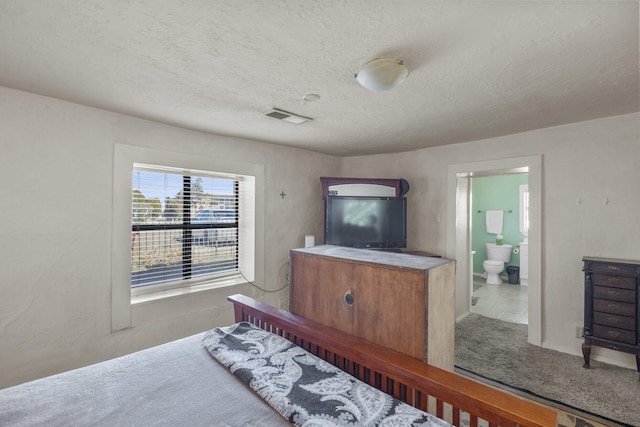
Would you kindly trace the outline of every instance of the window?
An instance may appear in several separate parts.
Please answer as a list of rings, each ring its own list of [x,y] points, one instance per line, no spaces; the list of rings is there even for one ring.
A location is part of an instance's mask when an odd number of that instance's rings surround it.
[[[179,316],[189,316],[224,301],[223,295],[238,292],[247,293],[248,282],[259,283],[264,281],[265,214],[265,173],[264,165],[226,158],[217,153],[203,152],[192,154],[117,143],[114,148],[111,265],[111,332],[156,322],[166,322]],[[190,204],[180,210],[171,207],[188,200]],[[140,280],[131,282],[137,274]]]
[[[231,274],[238,273],[239,237],[239,181],[224,175],[199,171],[187,171],[134,163],[132,185],[131,264],[131,287],[137,290],[137,294],[144,293],[148,286],[162,284],[164,289],[184,286],[185,282],[199,281]]]

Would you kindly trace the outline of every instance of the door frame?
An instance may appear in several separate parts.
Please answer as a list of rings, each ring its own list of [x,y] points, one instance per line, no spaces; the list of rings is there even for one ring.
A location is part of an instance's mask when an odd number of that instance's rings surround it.
[[[538,346],[542,345],[542,236],[542,155],[491,160],[449,165],[447,173],[447,242],[446,257],[456,260],[456,288],[455,307],[456,319],[460,320],[470,314],[472,293],[471,264],[470,207],[470,178],[476,174],[498,173],[516,169],[528,169],[529,191],[530,203],[529,210],[530,226],[528,238],[529,244],[528,329],[528,342]]]

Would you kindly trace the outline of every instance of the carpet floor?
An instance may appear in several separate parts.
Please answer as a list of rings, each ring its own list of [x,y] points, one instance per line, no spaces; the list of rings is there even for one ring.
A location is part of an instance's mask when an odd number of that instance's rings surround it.
[[[617,425],[640,426],[640,384],[637,371],[591,360],[591,369],[583,369],[583,358],[531,345],[526,342],[527,326],[488,318],[472,313],[456,325],[455,350],[455,365],[459,370],[509,387],[551,404],[579,409],[575,413],[581,412],[603,418],[603,425]],[[580,419],[575,425],[599,425]]]

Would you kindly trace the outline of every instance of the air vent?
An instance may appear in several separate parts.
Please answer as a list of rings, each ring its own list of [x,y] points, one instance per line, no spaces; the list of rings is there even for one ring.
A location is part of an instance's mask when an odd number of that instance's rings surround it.
[[[273,109],[265,113],[266,116],[296,124],[300,124],[313,119],[282,110],[281,109],[273,108]]]

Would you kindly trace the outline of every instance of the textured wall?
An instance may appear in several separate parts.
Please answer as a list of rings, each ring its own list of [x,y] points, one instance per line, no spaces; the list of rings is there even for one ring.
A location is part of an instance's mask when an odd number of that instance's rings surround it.
[[[409,246],[442,254],[447,250],[447,222],[456,218],[446,218],[447,170],[449,165],[536,155],[543,155],[542,178],[542,346],[580,355],[581,340],[575,337],[576,327],[583,322],[583,292],[582,257],[586,255],[630,259],[640,259],[640,194],[638,190],[640,149],[640,114],[631,114],[532,131],[503,137],[385,156],[366,156],[345,158],[342,164],[343,172],[353,176],[404,177],[410,182],[408,222]],[[632,356],[595,347],[592,355],[631,367],[636,365]]]
[[[149,307],[158,320],[116,333],[110,333],[113,158],[115,142],[218,159],[222,158],[264,165],[266,188],[264,211],[258,214],[265,215],[265,246],[257,248],[257,258],[263,259],[265,283],[257,284],[274,290],[286,283],[288,252],[290,248],[303,246],[305,233],[321,236],[323,219],[320,176],[337,174],[340,158],[246,140],[216,136],[106,112],[0,87],[0,127],[2,131],[2,151],[0,157],[0,195],[4,204],[0,214],[0,328],[0,388],[53,373],[96,362],[228,323],[232,320],[230,304],[224,300],[229,293],[256,293],[249,285],[216,290],[196,296],[175,298],[171,304]],[[262,297],[268,302],[276,304],[288,294],[286,290]]]
[[[112,167],[115,142],[262,164],[265,168],[265,247],[259,250],[264,259],[265,285],[272,290],[285,282],[288,249],[302,246],[304,234],[313,234],[321,241],[323,216],[319,176],[403,177],[409,181],[409,246],[439,253],[446,252],[447,216],[447,166],[462,163],[543,154],[543,345],[578,355],[581,341],[575,338],[575,326],[583,321],[581,257],[585,255],[639,259],[640,249],[640,201],[640,173],[639,114],[632,114],[534,131],[505,137],[391,155],[338,158],[246,140],[216,136],[123,116],[0,87],[0,125],[3,131],[0,164],[0,195],[4,204],[0,212],[0,267],[3,273],[0,283],[0,388],[5,386],[117,356],[228,322],[230,315],[223,290],[198,301],[183,298],[176,302],[177,314],[165,313],[162,321],[112,334],[110,330]],[[594,347],[595,358],[610,358],[633,367],[633,358]],[[278,303],[285,291],[264,297],[267,302]],[[252,293],[248,286],[237,290]]]

